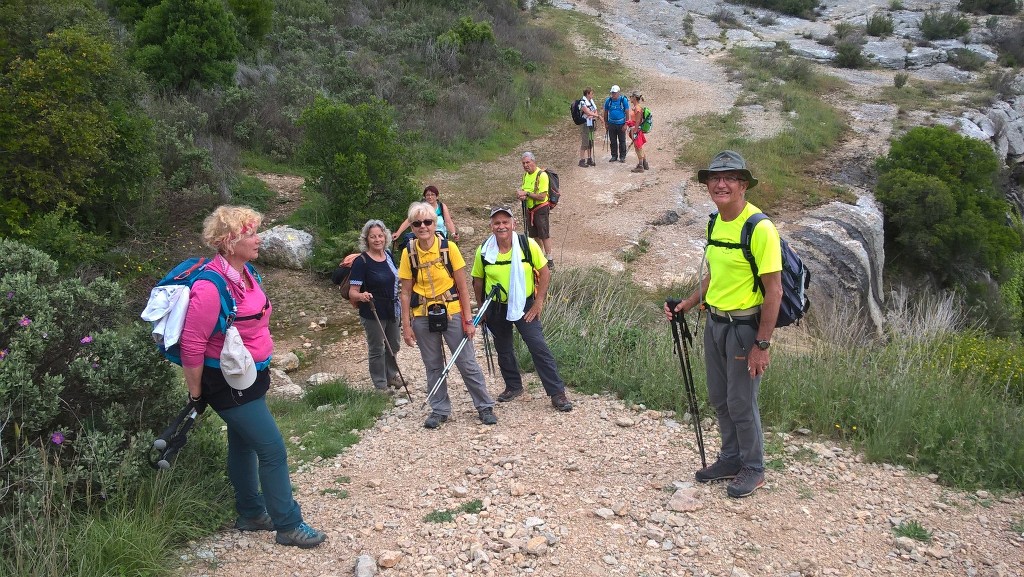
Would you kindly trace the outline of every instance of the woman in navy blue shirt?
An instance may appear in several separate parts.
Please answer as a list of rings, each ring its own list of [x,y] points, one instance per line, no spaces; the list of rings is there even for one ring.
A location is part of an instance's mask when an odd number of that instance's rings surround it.
[[[359,309],[359,317],[367,339],[369,373],[375,388],[381,391],[390,391],[389,386],[396,389],[401,386],[398,374],[397,361],[388,348],[396,354],[400,347],[400,306],[397,287],[397,269],[385,247],[390,242],[391,233],[381,220],[368,220],[363,227],[360,236],[361,255],[353,261],[350,278],[349,298]]]

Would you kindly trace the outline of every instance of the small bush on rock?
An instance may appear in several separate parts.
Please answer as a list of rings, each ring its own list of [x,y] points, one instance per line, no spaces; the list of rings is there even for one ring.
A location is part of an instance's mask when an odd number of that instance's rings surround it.
[[[1021,8],[1022,4],[1020,0],[960,0],[958,7],[959,11],[980,14],[987,14],[1010,15],[1016,14]]]
[[[963,18],[955,11],[940,12],[934,9],[926,12],[920,24],[920,29],[926,40],[950,39],[958,37],[964,34],[969,30],[970,26],[967,20]]]
[[[868,20],[866,26],[866,31],[867,35],[885,38],[893,34],[894,30],[894,22],[890,16],[881,14],[873,14]]]
[[[848,40],[840,41],[836,46],[836,56],[834,60],[835,65],[842,68],[859,68],[863,67],[868,63],[862,52],[862,47],[859,42]]]

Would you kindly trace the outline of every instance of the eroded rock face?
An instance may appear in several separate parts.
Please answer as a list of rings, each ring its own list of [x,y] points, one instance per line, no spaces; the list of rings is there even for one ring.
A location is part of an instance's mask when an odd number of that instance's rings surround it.
[[[297,270],[304,268],[305,264],[312,255],[313,245],[313,236],[307,232],[286,226],[277,226],[260,234],[260,251],[258,261],[262,264]]]
[[[875,200],[865,196],[860,198],[856,205],[833,202],[813,210],[792,225],[784,227],[782,234],[799,254],[813,277],[809,291],[812,307],[808,315],[822,314],[833,309],[835,303],[855,304],[860,307],[863,317],[877,333],[882,329],[884,320],[883,309],[882,277],[884,262],[883,216]]]

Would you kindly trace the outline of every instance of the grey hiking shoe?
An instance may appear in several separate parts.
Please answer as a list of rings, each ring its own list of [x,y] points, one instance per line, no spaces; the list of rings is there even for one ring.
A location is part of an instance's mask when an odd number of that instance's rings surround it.
[[[494,425],[498,422],[492,407],[486,407],[478,410],[478,412],[481,423],[485,425]]]
[[[293,529],[288,531],[278,531],[274,541],[279,544],[289,546],[295,546],[305,549],[312,548],[317,546],[326,540],[326,534],[310,527],[304,522]]]
[[[440,425],[448,420],[448,416],[435,413],[431,413],[431,415],[426,419],[424,423],[424,427],[430,429],[437,429]]]
[[[551,396],[551,403],[554,408],[561,412],[568,412],[573,409],[573,405],[567,398],[565,392],[561,392]]]
[[[758,489],[764,486],[765,482],[764,472],[745,467],[740,470],[738,475],[731,481],[727,487],[727,494],[731,497],[736,498],[740,498],[748,496]]]
[[[733,461],[724,461],[720,459],[711,465],[695,472],[695,477],[698,482],[705,483],[722,480],[733,479],[740,471],[742,467],[741,463]]]
[[[525,388],[513,389],[506,388],[502,393],[498,395],[497,400],[500,402],[507,402],[512,400],[520,396],[525,392]]]
[[[259,516],[251,518],[245,518],[241,516],[237,517],[235,523],[235,528],[242,531],[274,531],[274,526],[272,520],[267,512],[263,512]]]

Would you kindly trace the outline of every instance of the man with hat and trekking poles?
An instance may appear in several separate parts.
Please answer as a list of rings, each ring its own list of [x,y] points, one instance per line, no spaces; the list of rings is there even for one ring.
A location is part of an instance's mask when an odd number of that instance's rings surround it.
[[[550,277],[549,263],[535,240],[515,233],[516,224],[511,209],[497,206],[490,213],[491,236],[477,250],[472,269],[473,287],[478,302],[483,302],[484,296],[498,286],[495,302],[486,312],[485,320],[488,328],[494,336],[494,344],[498,357],[498,363],[506,388],[496,399],[501,402],[510,401],[523,394],[524,389],[513,343],[513,326],[517,329],[528,349],[546,393],[555,409],[562,412],[572,411],[573,406],[565,395],[565,384],[560,375],[554,358],[544,338],[540,315],[543,309]]]
[[[704,483],[721,480],[731,480],[727,488],[728,496],[736,498],[748,496],[764,485],[763,435],[757,399],[761,377],[769,366],[771,337],[776,323],[783,292],[781,279],[782,261],[781,243],[777,228],[769,221],[754,227],[750,237],[750,247],[764,291],[750,289],[756,281],[752,267],[745,257],[740,243],[741,231],[749,216],[762,211],[745,200],[746,191],[757,185],[741,154],[726,150],[715,156],[707,169],[698,171],[698,181],[705,185],[718,211],[710,226],[706,256],[709,272],[692,294],[673,308],[665,305],[665,314],[671,322],[674,314],[683,314],[705,302],[708,315],[704,333],[704,343],[709,403],[715,408],[722,439],[721,449],[717,461],[695,472],[696,481]]]

